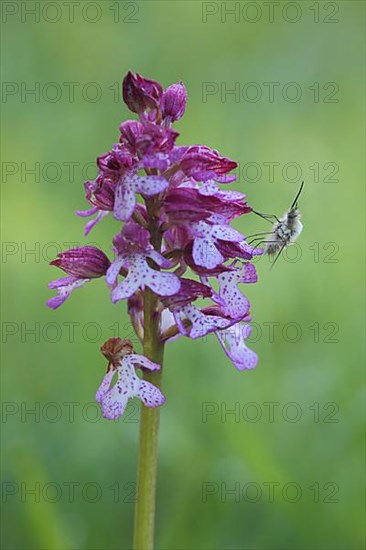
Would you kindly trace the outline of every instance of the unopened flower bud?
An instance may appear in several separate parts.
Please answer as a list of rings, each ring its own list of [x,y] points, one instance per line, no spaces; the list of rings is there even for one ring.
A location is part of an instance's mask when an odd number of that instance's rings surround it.
[[[110,262],[105,254],[97,248],[92,246],[85,246],[71,249],[60,253],[56,259],[50,262],[51,265],[58,267],[67,273],[67,274],[77,278],[84,279],[99,278],[105,274],[110,264]]]
[[[161,101],[161,108],[162,114],[164,118],[169,118],[173,122],[178,120],[184,115],[187,99],[187,91],[183,83],[179,82],[168,87],[164,92]]]
[[[137,73],[135,74],[129,71],[123,81],[123,99],[127,106],[131,111],[139,114],[139,115],[148,109],[157,109],[163,90],[160,84],[153,80],[143,77]]]

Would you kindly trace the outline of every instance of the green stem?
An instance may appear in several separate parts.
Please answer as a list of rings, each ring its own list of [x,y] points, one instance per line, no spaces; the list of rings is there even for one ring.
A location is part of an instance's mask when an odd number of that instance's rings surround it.
[[[158,452],[158,446],[159,408],[148,408],[142,404],[140,420],[140,437],[137,476],[137,497],[135,509],[134,538],[134,550],[153,550],[155,512],[156,487]],[[159,333],[159,317],[156,311],[156,296],[147,288],[144,294],[144,316],[145,320],[144,355],[153,361],[161,365],[161,369],[156,372],[144,372],[144,378],[160,388],[161,383],[164,345],[160,340]]]
[[[154,545],[155,506],[158,453],[158,433],[160,408],[151,408],[141,405],[140,428],[140,436],[137,475],[137,498],[135,508],[134,537],[133,550],[152,550]],[[144,334],[143,347],[144,355],[161,366],[160,370],[155,372],[144,372],[144,379],[159,387],[161,386],[164,346],[160,336],[160,315],[158,311],[158,297],[147,287],[144,292]],[[161,244],[161,236],[159,232],[156,218],[153,211],[154,203],[147,203],[150,221],[149,226],[152,242],[156,250],[160,250]]]

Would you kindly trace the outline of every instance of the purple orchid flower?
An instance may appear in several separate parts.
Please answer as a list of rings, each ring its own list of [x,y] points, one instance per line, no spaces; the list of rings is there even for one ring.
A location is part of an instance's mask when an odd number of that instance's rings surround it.
[[[251,333],[251,328],[250,324],[240,323],[226,330],[216,332],[216,335],[223,349],[234,365],[239,370],[243,370],[252,369],[256,367],[258,361],[258,357],[252,350],[247,347],[246,342]]]
[[[112,263],[102,251],[94,247],[81,247],[61,253],[51,264],[64,270],[68,276],[48,284],[58,292],[47,304],[54,310],[69,297],[73,290],[96,278],[104,277],[110,289],[112,303],[128,300],[128,312],[138,340],[145,346],[149,331],[145,330],[147,323],[155,323],[155,333],[160,345],[182,336],[195,339],[214,333],[227,355],[239,370],[254,368],[258,357],[245,345],[250,333],[250,300],[241,292],[240,285],[257,282],[257,274],[251,259],[264,252],[249,245],[244,236],[231,225],[234,220],[252,211],[243,192],[226,188],[236,177],[232,172],[237,166],[236,162],[205,145],[176,145],[179,134],[172,125],[184,116],[187,100],[187,90],[181,81],[165,89],[154,80],[129,72],[123,80],[123,98],[128,108],[138,115],[138,120],[127,120],[121,124],[119,142],[112,145],[110,150],[97,158],[98,175],[95,180],[85,182],[85,196],[90,209],[76,212],[81,217],[94,217],[86,223],[85,235],[111,212],[118,226],[113,242],[115,257]],[[142,373],[157,371],[159,366],[146,357],[134,353],[130,342],[111,338],[101,349],[109,361],[108,370],[96,395],[105,418],[116,419],[122,414],[130,398],[137,397],[147,406],[154,407],[163,404],[165,398],[159,389],[136,374],[136,368],[141,368]]]
[[[193,247],[193,259],[197,265],[212,269],[216,267],[226,259],[224,257],[220,252],[217,246],[218,241],[237,242],[244,240],[244,237],[236,230],[228,226],[224,225],[209,224],[203,221],[192,224],[192,230],[194,238]]]
[[[131,342],[127,340],[122,340],[119,338],[112,338],[105,343],[101,348],[102,352],[109,360],[108,369],[96,394],[96,401],[101,405],[102,415],[109,420],[115,420],[123,414],[129,399],[137,397],[143,402],[145,406],[152,408],[160,406],[165,403],[165,397],[159,389],[148,381],[143,380],[136,375],[136,368],[143,368],[152,371],[160,370],[160,366],[141,355],[134,354]],[[114,385],[111,384],[116,373],[118,379]]]
[[[115,249],[117,254],[116,258],[109,267],[106,278],[108,284],[113,287],[112,294],[112,303],[131,297],[139,288],[143,289],[147,286],[160,296],[169,296],[174,294],[180,289],[180,280],[174,273],[163,273],[149,266],[148,259],[152,260],[161,268],[167,268],[171,267],[171,262],[164,258],[160,253],[155,250],[149,242],[149,232],[132,221],[125,225],[121,233],[115,237],[114,242]],[[122,267],[126,267],[127,271],[127,276],[121,283],[117,284],[117,278]]]
[[[49,283],[49,288],[58,291],[56,296],[48,300],[47,305],[54,310],[60,307],[71,294],[74,289],[82,287],[86,283],[93,279],[101,277],[105,275],[110,265],[110,261],[102,251],[93,246],[87,246],[71,249],[60,253],[56,259],[50,262],[50,265],[58,267],[67,273],[69,277],[60,278]]]
[[[128,221],[131,217],[136,206],[136,193],[139,193],[148,197],[155,195],[165,190],[169,184],[163,176],[139,176],[135,173],[131,171],[122,176],[117,183],[116,188],[114,210],[114,216],[117,220]]]
[[[232,265],[233,269],[229,271],[220,273],[216,277],[219,284],[219,292],[212,291],[212,299],[221,306],[222,312],[227,316],[231,318],[243,318],[249,313],[250,307],[250,303],[247,297],[242,294],[238,287],[238,283],[253,283],[257,282],[257,273],[254,265],[248,262],[244,262],[241,266],[237,266],[236,260]],[[200,276],[203,283],[208,285],[208,276]]]

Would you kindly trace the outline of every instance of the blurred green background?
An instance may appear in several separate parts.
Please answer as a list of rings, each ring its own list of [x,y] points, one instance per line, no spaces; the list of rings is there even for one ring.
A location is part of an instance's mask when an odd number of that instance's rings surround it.
[[[204,143],[240,162],[239,187],[258,210],[280,214],[290,205],[302,178],[307,183],[300,202],[305,227],[298,244],[270,272],[267,257],[258,261],[259,283],[245,289],[251,301],[255,328],[251,345],[259,355],[259,367],[253,372],[237,372],[212,337],[194,343],[182,338],[167,346],[164,382],[167,403],[161,412],[161,424],[156,545],[157,549],[363,549],[364,478],[363,467],[363,218],[360,206],[364,195],[363,72],[364,3],[359,1],[278,3],[271,22],[268,4],[261,2],[226,2],[227,9],[241,10],[226,16],[222,2],[174,1],[106,2],[74,2],[73,23],[65,2],[38,2],[38,21],[26,11],[34,8],[35,2],[3,2],[2,66],[3,93],[2,218],[3,233],[2,344],[3,549],[129,549],[131,544],[138,427],[138,403],[131,406],[126,417],[117,424],[101,420],[92,399],[106,367],[98,347],[110,336],[131,336],[124,304],[111,305],[106,286],[99,280],[79,291],[57,312],[45,308],[48,281],[61,275],[46,263],[69,244],[96,243],[108,250],[117,225],[110,216],[84,240],[83,221],[72,213],[86,207],[82,181],[95,175],[94,160],[118,139],[118,124],[130,116],[120,99],[120,81],[129,68],[160,81],[165,86],[182,79],[188,88],[189,99],[185,118],[177,124],[182,144]],[[266,222],[248,214],[236,225],[246,234],[267,229]],[[225,88],[239,90],[241,96],[225,95]],[[273,101],[269,96],[269,82],[275,83]],[[213,95],[202,95],[208,82]],[[273,179],[267,163],[275,163]],[[36,96],[25,92],[37,88]],[[68,93],[74,85],[74,100]]]

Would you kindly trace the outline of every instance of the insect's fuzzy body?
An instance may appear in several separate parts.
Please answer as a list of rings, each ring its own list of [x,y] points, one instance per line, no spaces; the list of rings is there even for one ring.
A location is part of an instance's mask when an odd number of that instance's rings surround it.
[[[302,231],[303,225],[301,222],[301,215],[299,211],[296,207],[292,207],[274,224],[272,233],[267,238],[265,250],[267,254],[272,255],[276,254],[281,251],[281,249],[296,241],[296,240]]]
[[[266,239],[253,239],[252,242],[260,240],[264,245],[265,253],[271,256],[276,255],[272,268],[284,249],[290,244],[296,241],[296,240],[302,231],[303,225],[301,222],[301,215],[298,209],[298,199],[302,191],[304,185],[303,181],[299,190],[291,206],[285,213],[281,219],[272,214],[263,214],[253,210],[254,213],[272,224],[274,218],[276,219],[271,232],[258,233],[257,235],[267,235]]]

